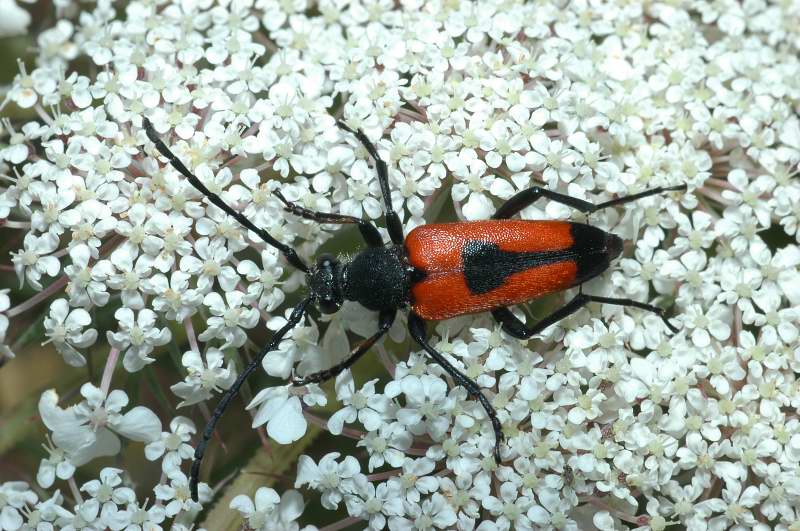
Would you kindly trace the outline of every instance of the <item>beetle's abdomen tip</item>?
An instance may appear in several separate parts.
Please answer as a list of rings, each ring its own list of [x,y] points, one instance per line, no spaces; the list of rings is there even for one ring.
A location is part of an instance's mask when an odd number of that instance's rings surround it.
[[[615,234],[608,233],[606,236],[606,247],[608,255],[609,262],[614,260],[622,253],[623,247],[623,240]]]

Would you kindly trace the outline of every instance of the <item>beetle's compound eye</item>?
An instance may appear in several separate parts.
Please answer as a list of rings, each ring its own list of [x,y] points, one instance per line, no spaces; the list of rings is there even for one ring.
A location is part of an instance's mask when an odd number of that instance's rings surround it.
[[[324,299],[320,298],[318,304],[320,311],[325,314],[331,314],[335,313],[339,310],[340,306],[339,302],[333,299]]]
[[[317,298],[319,308],[322,313],[328,314],[337,312],[343,302],[338,277],[339,262],[332,254],[322,254],[317,258],[316,267],[310,282],[310,286]]]

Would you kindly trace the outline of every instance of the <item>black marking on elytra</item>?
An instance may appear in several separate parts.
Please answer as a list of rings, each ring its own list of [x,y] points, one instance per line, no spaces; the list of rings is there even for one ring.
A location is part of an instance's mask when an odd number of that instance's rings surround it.
[[[558,250],[523,252],[501,250],[498,244],[479,240],[469,240],[462,249],[462,260],[467,287],[475,295],[485,294],[502,286],[511,275],[530,269],[570,260],[576,263],[577,269],[574,285],[583,282],[599,274],[608,267],[609,259],[606,244],[607,233],[592,226],[576,223],[570,223],[573,243],[570,247]]]
[[[570,248],[553,251],[531,252],[522,252],[504,251],[495,243],[476,240],[465,242],[462,252],[465,279],[468,289],[474,294],[478,295],[487,293],[501,287],[511,275],[533,268],[568,260],[574,258],[574,251]]]
[[[609,256],[609,251],[614,252],[609,249],[609,240],[616,240],[621,246],[621,240],[616,236],[590,225],[579,223],[571,223],[571,233],[573,241],[572,249],[574,253],[572,257],[577,265],[576,284],[584,282],[604,272],[609,266],[609,262],[617,256],[622,249],[616,250],[615,256]]]

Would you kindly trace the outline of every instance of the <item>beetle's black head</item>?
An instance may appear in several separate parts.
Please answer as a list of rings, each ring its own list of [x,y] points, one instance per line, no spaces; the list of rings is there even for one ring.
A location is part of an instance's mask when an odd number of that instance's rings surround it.
[[[327,314],[335,313],[339,310],[343,301],[343,297],[341,287],[341,264],[333,255],[327,254],[322,254],[317,258],[316,265],[308,275],[308,285],[313,295],[316,299],[321,312]]]

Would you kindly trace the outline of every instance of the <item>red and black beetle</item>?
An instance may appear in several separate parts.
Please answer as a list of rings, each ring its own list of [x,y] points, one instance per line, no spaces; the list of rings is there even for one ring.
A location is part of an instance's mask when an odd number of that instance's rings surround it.
[[[560,221],[533,221],[508,219],[542,197],[588,213],[668,191],[686,190],[686,185],[654,188],[644,192],[596,204],[538,187],[523,190],[501,205],[491,220],[422,225],[404,236],[402,224],[391,204],[387,167],[363,132],[338,121],[338,126],[356,136],[375,161],[391,244],[385,244],[376,226],[365,220],[345,215],[312,211],[287,201],[279,191],[274,193],[290,213],[323,224],[356,224],[368,247],[344,263],[329,255],[319,255],[313,268],[306,265],[293,248],[283,244],[230,207],[219,196],[209,191],[181,162],[162,141],[148,119],[144,120],[145,131],[160,153],[210,201],[286,256],[289,263],[306,273],[309,293],[294,309],[287,322],[248,365],[219,402],[195,451],[190,480],[192,496],[196,501],[200,462],[218,420],[247,377],[259,366],[267,352],[276,349],[286,333],[298,324],[313,302],[324,314],[337,312],[344,300],[357,301],[366,308],[379,312],[379,330],[352,350],[350,356],[332,368],[293,381],[295,385],[323,382],[335,377],[354,363],[389,330],[399,309],[409,308],[408,326],[412,338],[460,385],[483,406],[495,432],[494,460],[501,462],[502,427],[495,410],[476,383],[461,372],[428,343],[425,321],[445,319],[459,315],[489,311],[511,337],[527,339],[591,302],[634,307],[659,314],[671,331],[677,330],[665,319],[663,309],[628,299],[600,297],[581,293],[533,326],[526,326],[507,307],[581,284],[605,271],[623,249],[622,239],[588,224]]]

